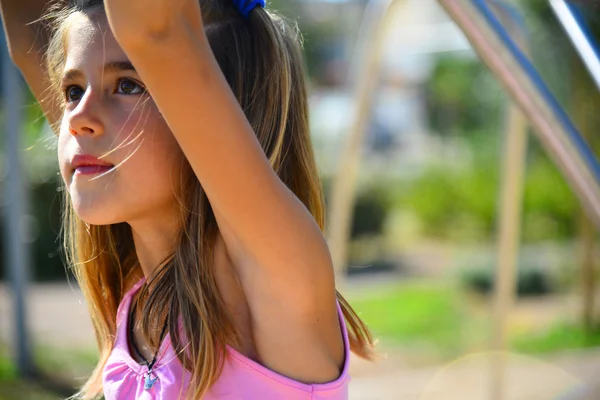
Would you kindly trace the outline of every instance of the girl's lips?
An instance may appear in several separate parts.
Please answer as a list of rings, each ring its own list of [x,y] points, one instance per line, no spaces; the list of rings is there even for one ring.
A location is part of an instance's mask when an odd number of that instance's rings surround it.
[[[107,166],[89,165],[85,166],[84,165],[77,167],[75,170],[75,175],[91,175],[104,173],[108,171],[114,167],[112,166]]]
[[[87,154],[77,154],[69,161],[74,170],[76,171],[82,168],[88,172],[94,170],[94,174],[98,168],[111,168],[115,166],[94,156]]]

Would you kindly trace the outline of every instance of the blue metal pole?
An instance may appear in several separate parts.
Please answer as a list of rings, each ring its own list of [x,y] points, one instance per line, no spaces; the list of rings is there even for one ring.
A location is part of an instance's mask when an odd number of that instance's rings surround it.
[[[14,338],[13,343],[17,367],[20,375],[24,377],[31,377],[34,373],[33,364],[29,344],[27,326],[26,285],[28,280],[30,259],[25,237],[25,223],[28,210],[28,200],[26,188],[26,181],[21,162],[22,151],[21,138],[21,129],[23,98],[22,78],[9,56],[4,36],[2,34],[2,78],[3,90],[5,151],[8,169],[7,179],[4,186],[6,193],[7,204],[5,210],[5,245],[6,255],[5,262],[7,266],[13,298]]]

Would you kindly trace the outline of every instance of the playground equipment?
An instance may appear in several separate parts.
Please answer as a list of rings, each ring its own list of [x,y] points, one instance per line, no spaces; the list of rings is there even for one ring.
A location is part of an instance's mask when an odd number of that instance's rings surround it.
[[[505,328],[508,311],[514,300],[516,288],[515,274],[520,234],[523,172],[526,147],[526,126],[531,126],[535,134],[559,168],[578,197],[596,227],[600,227],[600,165],[592,150],[550,91],[542,78],[523,50],[527,46],[518,11],[507,2],[486,0],[437,0],[464,33],[474,50],[504,87],[513,102],[509,110],[503,164],[498,252],[491,349],[500,355],[492,362],[490,399],[503,400],[504,364],[502,354],[505,349]],[[339,173],[333,186],[330,226],[330,242],[334,264],[339,271],[346,263],[346,245],[349,239],[349,231],[353,200],[355,174],[359,164],[360,146],[374,90],[373,70],[379,65],[380,42],[387,32],[390,16],[404,0],[379,1],[373,0],[368,7],[385,11],[377,13],[367,12],[360,37],[369,37],[370,47],[358,46],[355,58],[365,60],[361,74],[355,74],[357,82],[355,118],[341,158]],[[600,89],[600,63],[596,49],[584,26],[576,7],[563,0],[550,0],[551,6]],[[507,27],[520,32],[516,37],[508,33]],[[373,26],[374,32],[366,31]],[[345,174],[340,172],[348,167]]]

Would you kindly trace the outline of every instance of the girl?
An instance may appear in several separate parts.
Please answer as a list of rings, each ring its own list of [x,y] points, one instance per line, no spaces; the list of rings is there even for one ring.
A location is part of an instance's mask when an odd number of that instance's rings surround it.
[[[33,0],[1,0],[2,10],[12,58],[24,75],[57,133],[60,171],[66,187],[64,227],[66,253],[88,303],[100,351],[98,366],[77,396],[92,399],[104,393],[105,399],[342,399],[347,397],[349,349],[366,358],[372,357],[372,338],[365,326],[335,289],[332,262],[322,233],[324,214],[321,191],[309,136],[306,94],[298,32],[255,0],[80,0],[67,7],[60,2],[49,9],[49,42],[28,23],[44,2]],[[45,49],[46,68],[41,68],[36,50]]]

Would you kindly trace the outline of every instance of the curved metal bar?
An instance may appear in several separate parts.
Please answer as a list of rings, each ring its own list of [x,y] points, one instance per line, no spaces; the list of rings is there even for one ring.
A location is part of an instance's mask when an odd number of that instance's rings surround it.
[[[580,13],[572,6],[563,0],[550,0],[550,4],[555,14],[572,42],[595,82],[599,90],[600,88],[600,59],[597,50],[597,46],[593,42],[592,38],[585,26]]]
[[[566,113],[551,92],[527,56],[522,52],[501,23],[496,17],[485,0],[473,0],[473,2],[479,10],[481,14],[494,30],[513,57],[515,61],[519,64],[523,71],[532,82],[543,98],[552,112],[560,121],[565,134],[571,139],[595,176],[596,180],[600,183],[600,165],[593,152],[584,139],[575,127]]]
[[[489,67],[527,117],[536,134],[563,173],[597,225],[600,226],[600,165],[593,152],[549,90],[527,57],[512,39],[491,9],[488,0],[438,0],[452,18],[461,28],[480,57]]]

